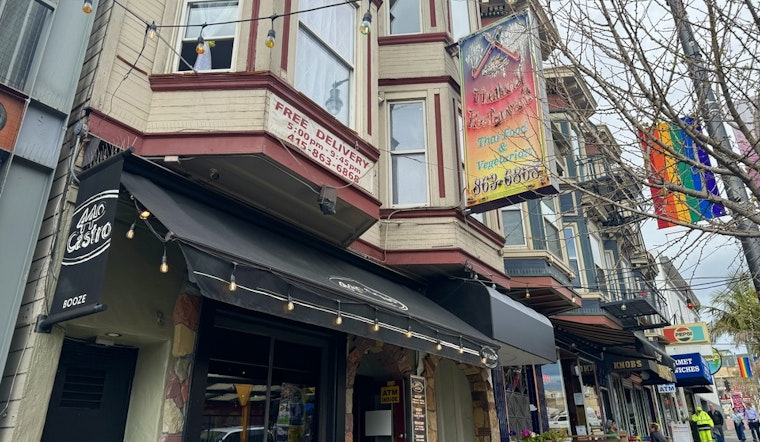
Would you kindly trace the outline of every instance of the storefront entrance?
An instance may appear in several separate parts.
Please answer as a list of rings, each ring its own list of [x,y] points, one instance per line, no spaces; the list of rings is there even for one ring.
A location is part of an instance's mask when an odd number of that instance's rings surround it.
[[[188,432],[190,440],[210,441],[229,440],[244,442],[305,442],[333,440],[335,428],[335,337],[319,330],[303,329],[283,321],[255,317],[245,312],[220,310],[215,313],[213,321],[202,333],[196,368],[195,383],[191,396],[191,406]]]

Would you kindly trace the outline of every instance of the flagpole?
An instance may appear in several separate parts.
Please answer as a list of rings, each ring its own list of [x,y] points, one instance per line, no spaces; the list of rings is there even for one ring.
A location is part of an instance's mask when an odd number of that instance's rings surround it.
[[[711,138],[719,140],[724,151],[731,151],[732,147],[723,123],[719,118],[720,110],[715,96],[709,82],[698,44],[694,38],[693,32],[681,0],[667,0],[678,29],[678,36],[689,62],[689,66],[698,100],[701,106],[702,117],[707,125],[707,130]],[[760,246],[758,237],[739,237],[758,300],[760,300]],[[750,203],[744,186],[740,178],[731,174],[723,174],[722,178],[728,199],[750,208]],[[745,232],[758,232],[758,226],[740,215],[734,213],[733,218],[737,221],[738,230]]]

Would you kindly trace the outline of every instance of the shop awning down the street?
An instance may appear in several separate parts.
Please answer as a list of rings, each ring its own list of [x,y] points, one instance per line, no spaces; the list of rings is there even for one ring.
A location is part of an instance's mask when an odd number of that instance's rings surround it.
[[[488,336],[498,341],[500,345],[499,360],[504,365],[528,365],[554,363],[557,358],[554,335],[554,329],[549,319],[532,309],[523,305],[483,283],[459,280],[453,280],[429,290],[429,296],[438,303]]]
[[[318,248],[245,219],[256,215],[230,200],[220,199],[201,202],[189,191],[170,190],[141,175],[124,172],[121,179],[127,190],[169,230],[168,240],[179,244],[187,262],[189,278],[198,285],[204,296],[241,307],[418,350],[473,364],[492,366],[497,364],[498,343],[417,291],[402,283],[390,272],[326,245]],[[230,290],[230,283],[234,278],[236,290]]]

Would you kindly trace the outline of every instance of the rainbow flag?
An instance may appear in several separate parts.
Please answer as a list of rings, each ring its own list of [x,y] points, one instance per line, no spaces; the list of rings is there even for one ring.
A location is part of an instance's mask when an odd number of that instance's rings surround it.
[[[741,378],[747,378],[752,377],[752,371],[750,363],[749,357],[738,357],[737,360]]]
[[[660,123],[650,127],[649,133],[639,132],[639,138],[647,160],[650,173],[649,182],[653,184],[668,182],[696,191],[706,191],[719,196],[715,175],[711,172],[698,167],[692,167],[688,163],[679,160],[677,156],[682,156],[706,166],[711,166],[709,155],[676,124]],[[656,187],[651,187],[655,213],[664,219],[658,219],[658,228],[662,229],[676,225],[673,221],[691,223],[726,215],[724,206],[706,200]],[[693,118],[681,118],[688,125],[695,125]],[[697,125],[696,130],[701,130]]]

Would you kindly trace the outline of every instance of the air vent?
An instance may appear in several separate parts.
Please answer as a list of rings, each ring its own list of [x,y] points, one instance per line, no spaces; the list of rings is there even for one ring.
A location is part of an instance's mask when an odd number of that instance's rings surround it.
[[[106,371],[87,368],[85,367],[67,367],[60,405],[62,407],[92,409],[99,409],[101,404],[106,376]]]

